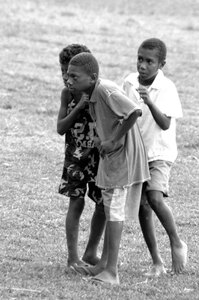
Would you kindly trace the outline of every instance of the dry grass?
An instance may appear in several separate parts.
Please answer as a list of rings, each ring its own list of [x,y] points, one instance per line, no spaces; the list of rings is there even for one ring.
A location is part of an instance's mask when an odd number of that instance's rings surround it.
[[[199,282],[198,259],[198,219],[199,137],[198,130],[199,124],[196,80],[199,76],[198,61],[198,52],[199,45],[198,32],[199,0],[135,1],[110,0],[106,1],[74,0],[72,2],[60,0],[28,1],[0,0],[0,30],[1,36],[0,53],[1,75],[0,114],[0,160],[1,164],[0,181],[1,228],[0,247],[1,266],[0,271],[0,299],[141,299],[198,299]],[[178,132],[179,156],[172,173],[170,205],[172,206],[181,236],[189,243],[189,265],[184,275],[147,280],[142,275],[142,269],[149,267],[150,260],[140,232],[138,224],[126,223],[120,253],[120,263],[121,285],[115,288],[109,287],[93,286],[66,270],[66,254],[64,223],[67,206],[67,201],[56,193],[62,169],[64,140],[56,134],[56,121],[62,84],[58,62],[58,53],[66,45],[73,42],[84,43],[90,48],[99,60],[101,68],[101,74],[120,83],[125,74],[135,69],[136,52],[141,40],[153,36],[158,36],[168,44],[168,58],[165,73],[175,81],[178,88],[184,109],[184,118],[179,121]],[[90,214],[93,208],[92,203],[87,202],[81,223],[80,251],[83,252],[88,234]],[[162,253],[168,267],[170,266],[170,257],[168,239],[157,221],[158,237]]]

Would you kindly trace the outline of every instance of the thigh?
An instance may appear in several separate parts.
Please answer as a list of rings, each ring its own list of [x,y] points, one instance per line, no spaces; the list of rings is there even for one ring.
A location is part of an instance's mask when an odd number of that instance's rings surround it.
[[[99,162],[99,153],[97,149],[95,148],[93,148],[90,152],[88,156],[85,160],[83,164],[85,165],[83,166],[84,172],[87,182],[94,181],[97,175],[98,168]]]
[[[96,187],[95,181],[92,181],[88,182],[88,190],[87,194],[90,199],[92,200],[98,205],[103,202],[101,190],[97,185]]]
[[[140,206],[143,183],[139,183],[128,187],[128,191],[126,203],[125,208],[125,216],[126,220],[127,218],[131,220],[137,220]]]
[[[125,219],[125,206],[127,197],[128,189],[126,188],[115,188],[113,189],[103,189],[102,192],[103,201],[104,205],[104,209],[106,216],[106,220],[109,221],[124,221]]]
[[[84,199],[86,193],[87,187],[86,185],[87,183],[84,173],[81,166],[73,163],[68,163],[68,164],[64,166],[63,172],[60,185],[59,188],[59,193],[71,198],[82,198]]]
[[[162,193],[163,195],[167,197],[168,196],[169,188],[169,182],[170,172],[172,165],[172,163],[165,161],[161,160],[157,160],[149,163],[149,167],[151,179],[145,184],[144,185],[144,192],[154,191],[158,191]],[[144,194],[143,192],[143,196],[144,198]]]

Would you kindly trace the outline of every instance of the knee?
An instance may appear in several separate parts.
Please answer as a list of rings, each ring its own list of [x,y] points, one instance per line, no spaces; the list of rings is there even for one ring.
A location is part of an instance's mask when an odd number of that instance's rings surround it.
[[[141,203],[139,211],[139,218],[148,218],[151,214],[152,211],[150,206],[148,202],[144,202],[146,203]]]
[[[70,201],[68,213],[72,214],[75,218],[75,216],[77,217],[81,215],[84,208],[84,203],[85,205],[84,199],[70,199]]]
[[[105,214],[103,202],[99,204],[96,204],[95,209],[95,213],[102,216],[102,217],[106,215]]]
[[[150,210],[150,206],[148,202],[144,202],[146,203],[141,203],[140,206],[140,212],[148,212]]]
[[[148,198],[147,196],[148,202],[149,204],[152,209],[158,209],[160,206],[161,208],[161,206],[163,202],[163,196],[162,192],[156,191],[152,191],[148,193]]]

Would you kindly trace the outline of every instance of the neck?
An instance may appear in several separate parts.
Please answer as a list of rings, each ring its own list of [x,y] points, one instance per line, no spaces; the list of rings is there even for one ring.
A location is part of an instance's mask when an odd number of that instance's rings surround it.
[[[139,77],[141,76],[138,76],[138,80],[140,84],[144,86],[148,86],[152,84],[157,75],[156,73],[154,76],[148,79],[143,79]]]
[[[73,97],[76,102],[79,102],[80,98],[81,100],[82,93],[78,91],[73,92],[71,93]]]
[[[92,94],[95,87],[96,83],[94,84],[86,90],[84,92],[89,95],[89,99],[90,98]]]

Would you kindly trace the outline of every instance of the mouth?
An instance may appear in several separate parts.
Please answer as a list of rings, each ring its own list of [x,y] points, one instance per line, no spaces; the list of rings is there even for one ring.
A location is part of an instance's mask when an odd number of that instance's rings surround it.
[[[139,72],[139,76],[142,77],[147,77],[147,74],[143,72]]]
[[[73,91],[75,89],[71,86],[70,86],[67,84],[68,89],[71,91]]]
[[[74,89],[73,87],[68,84],[67,80],[64,80],[64,85],[71,91],[75,90]]]

